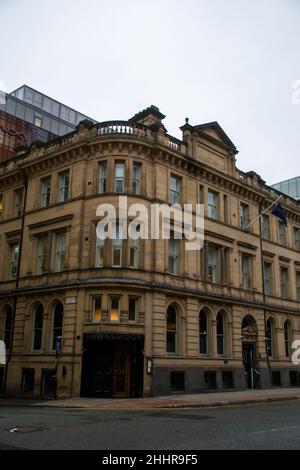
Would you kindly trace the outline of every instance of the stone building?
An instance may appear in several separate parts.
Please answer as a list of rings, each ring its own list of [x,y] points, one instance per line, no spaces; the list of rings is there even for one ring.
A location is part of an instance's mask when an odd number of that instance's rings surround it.
[[[193,126],[187,121],[181,128],[182,141],[170,136],[162,122],[165,117],[156,107],[151,106],[128,120],[94,124],[87,120],[81,122],[75,131],[45,144],[34,144],[29,148],[17,149],[15,159],[0,166],[0,334],[9,349],[7,366],[0,368],[0,382],[8,395],[60,396],[146,396],[185,391],[192,392],[208,389],[244,389],[248,387],[295,386],[299,384],[299,368],[291,362],[292,341],[300,338],[300,207],[298,202],[286,196],[280,201],[288,217],[288,228],[272,215],[266,215],[248,228],[248,223],[279,196],[255,172],[243,173],[236,168],[236,148],[217,122]],[[152,203],[203,203],[205,207],[205,245],[201,251],[185,251],[184,240],[170,239],[124,240],[120,238],[102,241],[96,236],[97,208],[101,203],[112,203],[118,209],[120,195],[128,196],[128,204],[142,203],[149,208]]]

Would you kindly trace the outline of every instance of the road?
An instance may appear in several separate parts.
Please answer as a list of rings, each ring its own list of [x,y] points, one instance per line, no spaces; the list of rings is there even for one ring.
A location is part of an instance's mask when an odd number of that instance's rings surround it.
[[[274,403],[210,409],[177,409],[137,411],[84,410],[56,409],[21,407],[0,407],[0,450],[37,449],[124,450],[136,450],[140,449],[151,450],[254,449],[300,449],[300,401]],[[19,430],[15,432],[9,432],[15,428]]]

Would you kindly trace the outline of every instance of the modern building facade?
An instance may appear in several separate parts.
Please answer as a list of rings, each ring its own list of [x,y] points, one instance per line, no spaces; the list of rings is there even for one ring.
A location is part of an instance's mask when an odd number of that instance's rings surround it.
[[[47,142],[57,136],[61,136],[73,131],[81,120],[89,118],[81,113],[41,93],[26,85],[23,86],[8,94],[0,91],[0,162],[14,157],[14,152],[15,148],[21,145],[29,145],[35,141]]]
[[[8,365],[1,369],[2,384],[8,395],[43,396],[104,396],[127,397],[159,395],[174,392],[193,392],[210,389],[237,389],[299,385],[299,368],[291,362],[292,341],[300,338],[300,204],[287,196],[281,201],[288,218],[287,229],[272,215],[267,215],[247,229],[249,222],[278,197],[277,191],[267,186],[255,172],[243,173],[236,168],[236,147],[216,122],[193,126],[188,121],[181,127],[182,140],[170,136],[162,122],[165,116],[153,105],[127,121],[117,121],[94,124],[86,120],[81,122],[74,132],[45,144],[23,148],[12,162],[0,165],[0,194],[1,202],[0,229],[0,335],[9,346]],[[205,243],[202,251],[186,251],[184,241],[175,238],[176,224],[172,225],[172,239],[123,240],[120,235],[114,240],[98,240],[96,228],[101,217],[97,209],[101,203],[112,203],[119,217],[119,195],[128,197],[128,204],[143,203],[149,210],[152,203],[203,203],[205,208]]]
[[[288,180],[283,181],[276,184],[272,185],[273,188],[297,200],[300,200],[300,176],[298,177],[292,178]]]

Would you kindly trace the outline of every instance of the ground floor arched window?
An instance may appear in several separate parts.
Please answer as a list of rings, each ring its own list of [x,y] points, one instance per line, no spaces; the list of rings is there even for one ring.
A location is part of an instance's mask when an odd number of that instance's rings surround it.
[[[176,353],[177,351],[177,325],[178,321],[177,316],[177,312],[175,306],[171,305],[170,305],[167,310],[167,353]]]

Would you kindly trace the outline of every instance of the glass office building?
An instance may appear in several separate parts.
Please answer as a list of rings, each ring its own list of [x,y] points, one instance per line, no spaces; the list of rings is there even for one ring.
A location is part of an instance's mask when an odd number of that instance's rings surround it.
[[[273,188],[295,199],[300,200],[300,176],[272,185]]]
[[[41,93],[26,85],[24,85],[8,94],[0,91],[0,162],[14,157],[14,148],[18,145],[23,144],[30,145],[33,141],[37,140],[45,142],[58,136],[61,136],[74,131],[81,120],[88,119],[95,123],[96,121],[81,113]]]

